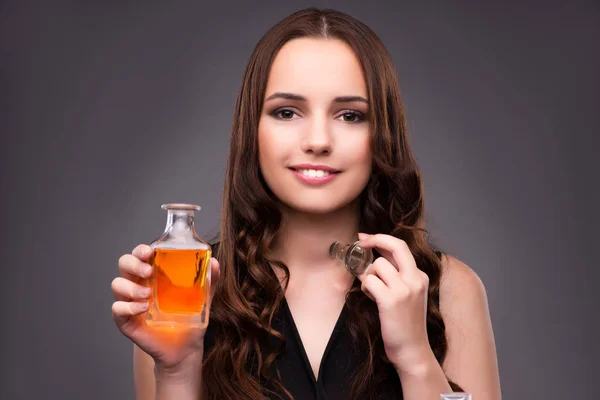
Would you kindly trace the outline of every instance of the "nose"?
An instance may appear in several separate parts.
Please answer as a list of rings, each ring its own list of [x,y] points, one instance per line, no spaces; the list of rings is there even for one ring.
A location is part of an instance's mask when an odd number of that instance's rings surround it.
[[[326,118],[314,117],[312,123],[306,126],[306,131],[303,136],[302,150],[307,153],[310,153],[318,155],[331,153],[332,145],[333,144],[329,126]]]

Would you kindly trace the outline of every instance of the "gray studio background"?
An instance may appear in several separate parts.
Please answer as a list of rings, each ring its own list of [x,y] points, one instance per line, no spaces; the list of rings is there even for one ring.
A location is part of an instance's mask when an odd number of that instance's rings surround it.
[[[447,2],[412,4],[405,2],[233,2],[30,2],[0,1],[0,98],[2,234],[0,399],[133,399],[131,343],[118,332],[112,321],[110,281],[117,275],[117,258],[139,243],[147,243],[162,232],[166,216],[159,206],[166,202],[196,202],[204,207],[197,217],[197,230],[207,237],[217,232],[233,106],[247,59],[260,36],[283,16],[310,5],[328,6],[348,12],[372,27],[390,50],[398,70],[409,123],[411,139],[424,176],[428,226],[434,240],[447,251],[469,264],[486,284],[496,338],[504,399],[591,399],[597,391],[598,352],[598,207],[597,150],[600,60],[598,54],[600,7],[597,1],[514,4]]]

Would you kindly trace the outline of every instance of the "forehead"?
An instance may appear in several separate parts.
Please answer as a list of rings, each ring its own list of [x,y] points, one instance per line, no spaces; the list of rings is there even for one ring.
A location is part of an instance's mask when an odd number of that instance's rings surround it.
[[[266,96],[277,91],[283,91],[303,94],[308,96],[321,94],[326,95],[361,95],[366,98],[367,90],[362,69],[358,59],[350,46],[343,41],[335,39],[299,38],[287,42],[279,51],[272,64],[267,84]]]

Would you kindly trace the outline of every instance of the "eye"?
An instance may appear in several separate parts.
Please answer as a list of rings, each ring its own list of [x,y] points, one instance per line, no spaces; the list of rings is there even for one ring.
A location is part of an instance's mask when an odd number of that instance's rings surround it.
[[[352,123],[358,123],[364,121],[364,114],[360,112],[352,110],[348,110],[343,112],[344,113],[337,118],[342,118],[343,122]],[[273,111],[271,115],[278,119],[283,120],[291,120],[295,119],[294,116],[299,117],[297,113],[293,110],[289,108],[280,108]]]
[[[347,110],[340,116],[344,122],[352,123],[356,123],[361,122],[364,120],[364,115],[361,113],[356,111],[348,110]]]
[[[271,115],[272,115],[277,118],[283,120],[290,120],[294,119],[293,116],[297,114],[292,110],[288,108],[281,108],[272,112]]]

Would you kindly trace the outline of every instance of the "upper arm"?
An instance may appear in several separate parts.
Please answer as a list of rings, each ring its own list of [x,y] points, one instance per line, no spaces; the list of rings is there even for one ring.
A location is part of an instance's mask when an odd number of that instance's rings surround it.
[[[440,288],[440,308],[446,327],[446,333],[448,341],[448,349],[443,368],[448,378],[459,385],[467,392],[472,394],[473,398],[485,400],[500,400],[501,396],[496,349],[489,311],[486,291],[482,282],[476,273],[464,263],[453,257],[445,255],[442,262],[443,273]]]
[[[155,387],[154,364],[154,359],[136,345],[134,343],[133,361],[135,390],[136,396],[136,400],[155,400]]]

